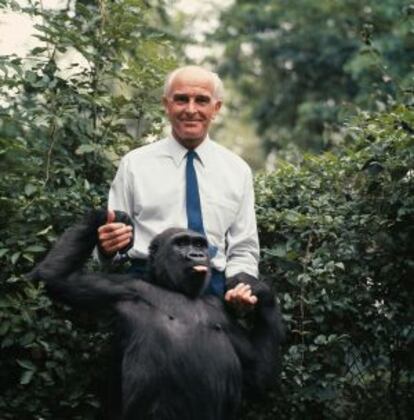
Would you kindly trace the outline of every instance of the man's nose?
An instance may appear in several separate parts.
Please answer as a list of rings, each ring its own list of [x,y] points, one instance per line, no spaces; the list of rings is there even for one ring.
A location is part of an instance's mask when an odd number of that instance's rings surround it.
[[[187,103],[186,111],[189,113],[193,113],[197,111],[196,104],[194,99],[190,98],[188,102]]]

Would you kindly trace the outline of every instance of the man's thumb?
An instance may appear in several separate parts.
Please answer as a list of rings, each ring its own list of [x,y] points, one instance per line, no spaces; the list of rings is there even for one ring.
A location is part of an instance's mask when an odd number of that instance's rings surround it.
[[[108,210],[107,215],[107,222],[106,222],[107,224],[115,222],[116,217],[115,212],[114,210]]]

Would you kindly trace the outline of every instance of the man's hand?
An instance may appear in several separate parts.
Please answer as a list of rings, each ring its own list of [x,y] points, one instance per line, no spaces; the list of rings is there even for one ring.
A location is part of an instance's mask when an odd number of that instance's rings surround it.
[[[113,256],[117,252],[123,249],[131,242],[133,234],[133,228],[123,223],[116,223],[115,220],[116,218],[114,210],[108,210],[107,223],[103,225],[98,228],[98,238],[99,248],[102,253],[108,257]]]
[[[244,283],[240,283],[235,287],[227,291],[224,298],[226,302],[232,306],[236,309],[247,310],[247,311],[253,309],[258,300],[256,296],[252,294],[252,291],[250,285]]]

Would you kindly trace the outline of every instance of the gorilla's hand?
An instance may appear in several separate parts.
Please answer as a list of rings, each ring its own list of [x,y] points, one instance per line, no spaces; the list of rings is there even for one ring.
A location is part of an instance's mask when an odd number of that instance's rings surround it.
[[[253,309],[256,305],[263,306],[272,306],[274,303],[274,297],[272,292],[267,284],[246,273],[242,272],[228,278],[226,283],[227,289],[225,296],[225,301],[227,302],[232,306],[246,310]]]
[[[252,292],[251,286],[242,282],[237,284],[233,289],[227,290],[224,297],[225,301],[236,310],[245,311],[249,311],[254,307],[257,302],[257,298]]]

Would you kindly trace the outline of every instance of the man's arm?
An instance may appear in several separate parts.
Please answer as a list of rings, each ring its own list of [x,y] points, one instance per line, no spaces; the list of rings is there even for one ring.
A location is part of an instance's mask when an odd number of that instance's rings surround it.
[[[247,166],[244,179],[243,195],[239,208],[234,221],[227,232],[227,261],[225,273],[227,278],[232,277],[238,273],[244,272],[254,277],[258,278],[259,244],[254,203],[254,192],[252,175],[250,170]]]
[[[108,207],[108,212],[107,223],[101,226],[98,230],[98,249],[101,259],[110,259],[116,255],[116,253],[131,245],[133,240],[133,227],[121,221],[116,222],[116,216],[112,209],[121,210],[130,215],[132,214],[132,205],[133,199],[129,183],[127,158],[122,159],[115,177],[113,181],[109,192]]]
[[[254,204],[254,192],[252,175],[250,169],[246,167],[243,196],[239,209],[234,222],[230,228],[227,235],[227,266],[226,264],[227,291],[225,295],[225,300],[233,305],[247,308],[252,307],[257,303],[257,297],[252,289],[258,277],[259,245],[256,218]]]

